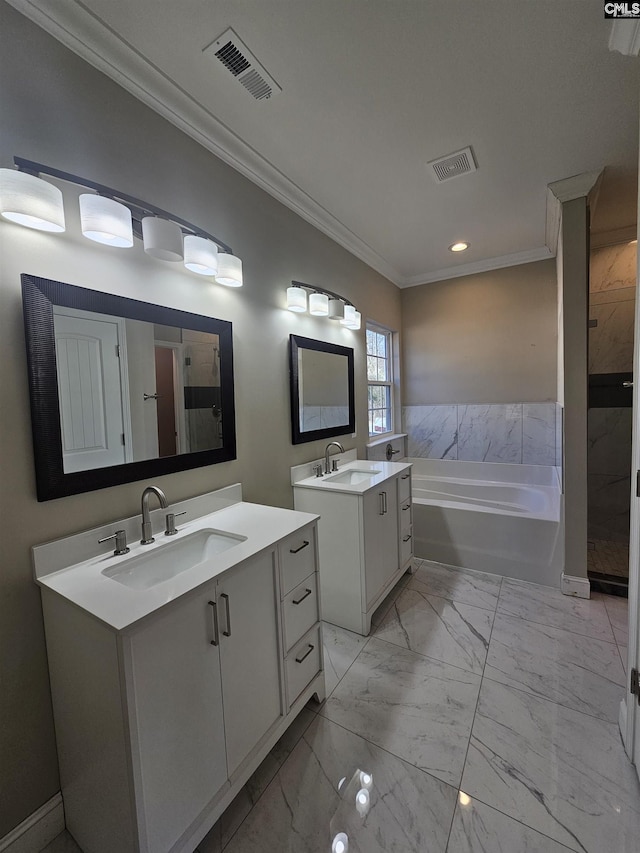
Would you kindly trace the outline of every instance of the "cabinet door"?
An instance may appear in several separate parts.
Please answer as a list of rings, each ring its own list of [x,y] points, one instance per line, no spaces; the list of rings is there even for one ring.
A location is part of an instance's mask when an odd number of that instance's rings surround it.
[[[130,638],[131,668],[128,687],[134,697],[130,713],[132,717],[132,739],[138,808],[143,813],[146,842],[141,849],[160,853],[170,850],[179,836],[196,818],[227,780],[219,654],[219,647],[213,646],[213,609],[209,602],[216,590],[213,583],[205,593],[190,598],[139,630]]]
[[[366,492],[363,499],[365,560],[365,593],[367,609],[389,580],[398,567],[398,550],[397,487],[395,479],[386,481],[376,488]]]
[[[268,552],[244,563],[224,576],[218,583],[218,604],[221,638],[221,663],[228,771],[230,777],[263,736],[282,714],[275,577],[275,552]]]

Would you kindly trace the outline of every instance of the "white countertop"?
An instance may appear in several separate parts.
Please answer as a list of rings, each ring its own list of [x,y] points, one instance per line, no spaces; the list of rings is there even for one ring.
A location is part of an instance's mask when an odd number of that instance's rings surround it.
[[[230,506],[181,524],[177,535],[169,538],[156,534],[156,541],[148,545],[130,544],[130,553],[125,556],[114,556],[112,551],[39,577],[35,580],[41,587],[51,590],[77,605],[117,631],[124,630],[161,607],[204,584],[317,519],[317,515],[240,501]],[[102,573],[142,554],[148,555],[202,529],[210,529],[247,537],[245,541],[168,580],[146,589],[133,589],[106,576]]]
[[[407,463],[354,459],[340,466],[338,471],[319,477],[315,475],[298,480],[293,483],[294,488],[300,488],[339,492],[360,495],[378,486],[385,480],[411,468],[413,464]],[[376,471],[375,475],[360,483],[350,484],[333,480],[334,477],[351,470],[360,471]]]

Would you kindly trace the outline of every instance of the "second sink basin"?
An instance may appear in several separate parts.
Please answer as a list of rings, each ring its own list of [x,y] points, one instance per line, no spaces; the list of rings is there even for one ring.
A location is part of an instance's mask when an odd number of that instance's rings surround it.
[[[356,469],[352,468],[325,478],[326,482],[331,482],[342,483],[348,485],[355,485],[360,484],[372,478],[381,472],[379,469]]]
[[[183,537],[178,541],[155,548],[147,554],[140,554],[102,571],[105,576],[117,582],[134,589],[147,589],[170,579],[216,555],[246,541],[246,537],[209,529],[204,529]]]

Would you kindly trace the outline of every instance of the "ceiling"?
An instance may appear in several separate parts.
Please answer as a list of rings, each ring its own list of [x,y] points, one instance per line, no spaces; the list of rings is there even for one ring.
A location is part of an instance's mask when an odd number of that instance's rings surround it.
[[[604,21],[602,0],[446,0],[83,0],[9,0],[19,9],[130,91],[397,284],[404,286],[550,256],[545,244],[546,184],[585,172],[606,168],[592,225],[595,231],[613,231],[635,224],[637,200],[639,59],[608,50],[611,21]],[[283,91],[268,100],[255,100],[227,70],[203,50],[230,25]],[[429,173],[428,161],[471,145],[478,171],[437,185]],[[461,238],[471,243],[464,255],[452,255],[447,246]]]

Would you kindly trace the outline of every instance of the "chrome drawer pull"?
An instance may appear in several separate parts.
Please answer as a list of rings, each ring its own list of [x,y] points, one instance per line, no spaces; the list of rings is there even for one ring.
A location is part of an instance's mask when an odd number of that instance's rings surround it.
[[[410,509],[411,504],[410,503],[405,506],[402,507],[402,511],[408,511],[406,510]]]
[[[290,549],[290,553],[292,554],[296,554],[297,553],[309,545],[309,541],[305,540],[301,546],[299,548],[295,549]]]
[[[379,511],[379,515],[383,515],[385,514],[384,503],[384,493],[380,491],[379,495],[380,503]]]
[[[226,610],[226,620],[227,630],[222,631],[223,636],[230,637],[231,635],[230,609],[229,595],[227,594],[223,593],[219,596],[225,600]]]
[[[208,602],[212,609],[213,627],[213,631],[214,639],[210,641],[211,645],[218,646],[219,644],[219,632],[217,610],[217,604],[213,600]]]
[[[312,590],[310,589],[306,589],[304,594],[300,599],[296,600],[292,600],[292,604],[294,605],[298,605],[303,601],[310,595],[312,594]]]
[[[401,475],[401,479],[403,479],[403,480],[407,479],[411,476],[410,473],[408,473],[404,475]]]
[[[314,649],[314,645],[310,644],[309,643],[308,648],[308,649],[304,655],[300,658],[296,657],[295,660],[296,663],[302,663],[311,653]]]
[[[403,538],[403,542],[405,542],[409,541],[412,537],[412,535],[410,534]]]

